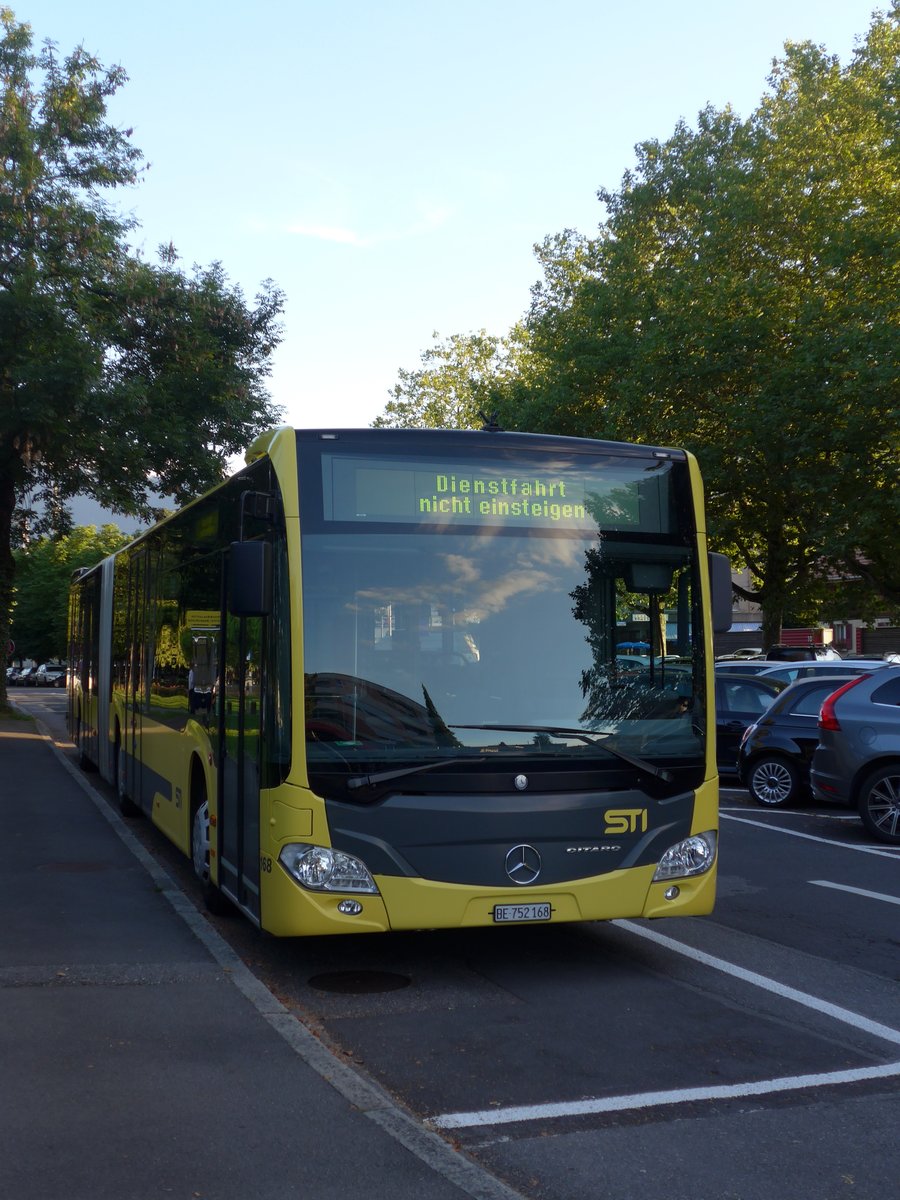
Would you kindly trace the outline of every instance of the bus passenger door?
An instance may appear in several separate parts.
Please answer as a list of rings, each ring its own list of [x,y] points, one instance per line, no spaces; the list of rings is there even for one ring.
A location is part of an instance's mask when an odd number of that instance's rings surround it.
[[[141,789],[142,782],[141,759],[142,710],[146,665],[147,552],[141,551],[131,557],[127,567],[126,644],[128,648],[124,674],[124,727],[121,731],[121,742],[117,784],[120,800],[127,812],[128,800],[136,807],[143,807]]]
[[[260,914],[259,881],[259,842],[260,764],[262,693],[261,666],[264,621],[257,617],[239,618],[228,615],[224,665],[219,811],[219,886],[258,921]]]

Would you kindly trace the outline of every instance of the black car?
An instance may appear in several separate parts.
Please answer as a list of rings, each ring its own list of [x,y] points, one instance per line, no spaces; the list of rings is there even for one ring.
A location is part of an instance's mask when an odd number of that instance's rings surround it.
[[[766,658],[771,661],[782,662],[789,662],[812,661],[823,659],[840,660],[840,655],[830,647],[818,646],[801,646],[775,645],[770,647],[766,653]]]
[[[762,716],[784,688],[784,684],[764,681],[758,676],[727,672],[715,670],[717,764],[719,775],[738,775],[738,753],[744,732]]]
[[[754,800],[765,807],[783,807],[805,799],[808,793],[811,761],[819,740],[819,712],[824,700],[848,681],[847,673],[831,675],[820,673],[797,680],[784,689],[767,710],[745,733],[739,752],[739,776]]]

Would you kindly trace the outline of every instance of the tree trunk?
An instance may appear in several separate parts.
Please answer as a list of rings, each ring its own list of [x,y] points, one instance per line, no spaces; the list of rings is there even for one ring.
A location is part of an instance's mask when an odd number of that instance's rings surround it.
[[[778,644],[781,638],[783,609],[780,604],[776,606],[767,605],[763,608],[762,617],[762,626],[761,637],[763,650],[768,650],[770,646]]]
[[[6,672],[8,661],[7,650],[10,638],[10,621],[12,608],[15,562],[12,552],[12,520],[15,503],[15,491],[12,480],[6,476],[0,476],[0,712],[8,707]]]

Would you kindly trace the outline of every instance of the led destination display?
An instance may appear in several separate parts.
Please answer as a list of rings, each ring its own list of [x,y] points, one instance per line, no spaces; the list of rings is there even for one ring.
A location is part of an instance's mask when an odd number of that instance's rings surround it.
[[[595,530],[598,524],[614,528],[642,527],[642,510],[655,526],[659,519],[667,490],[665,474],[647,478],[645,464],[618,462],[591,464],[593,470],[576,470],[563,463],[550,470],[533,468],[531,464],[483,461],[464,463],[389,460],[327,454],[322,457],[324,516],[326,521],[391,522],[414,524],[507,526]]]
[[[490,517],[536,519],[545,518],[551,521],[581,522],[587,517],[583,485],[557,477],[523,477],[505,474],[501,476],[472,474],[459,476],[454,472],[448,473],[436,472],[419,483],[433,484],[433,493],[416,495],[416,508],[419,519],[433,515],[448,516],[474,516],[482,520]]]

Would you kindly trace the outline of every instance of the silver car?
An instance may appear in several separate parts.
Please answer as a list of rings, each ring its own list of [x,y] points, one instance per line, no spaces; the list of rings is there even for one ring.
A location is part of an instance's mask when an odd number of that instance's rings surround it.
[[[819,659],[812,661],[774,664],[766,661],[763,669],[759,674],[760,678],[775,680],[786,685],[795,681],[817,675],[840,675],[844,674],[848,677],[878,670],[887,665],[884,659],[856,659],[840,660]]]
[[[821,708],[819,723],[819,743],[813,755],[810,779],[813,794],[817,800],[857,806],[866,830],[876,838],[894,845],[900,845],[900,665],[887,665],[849,681],[826,699]]]

